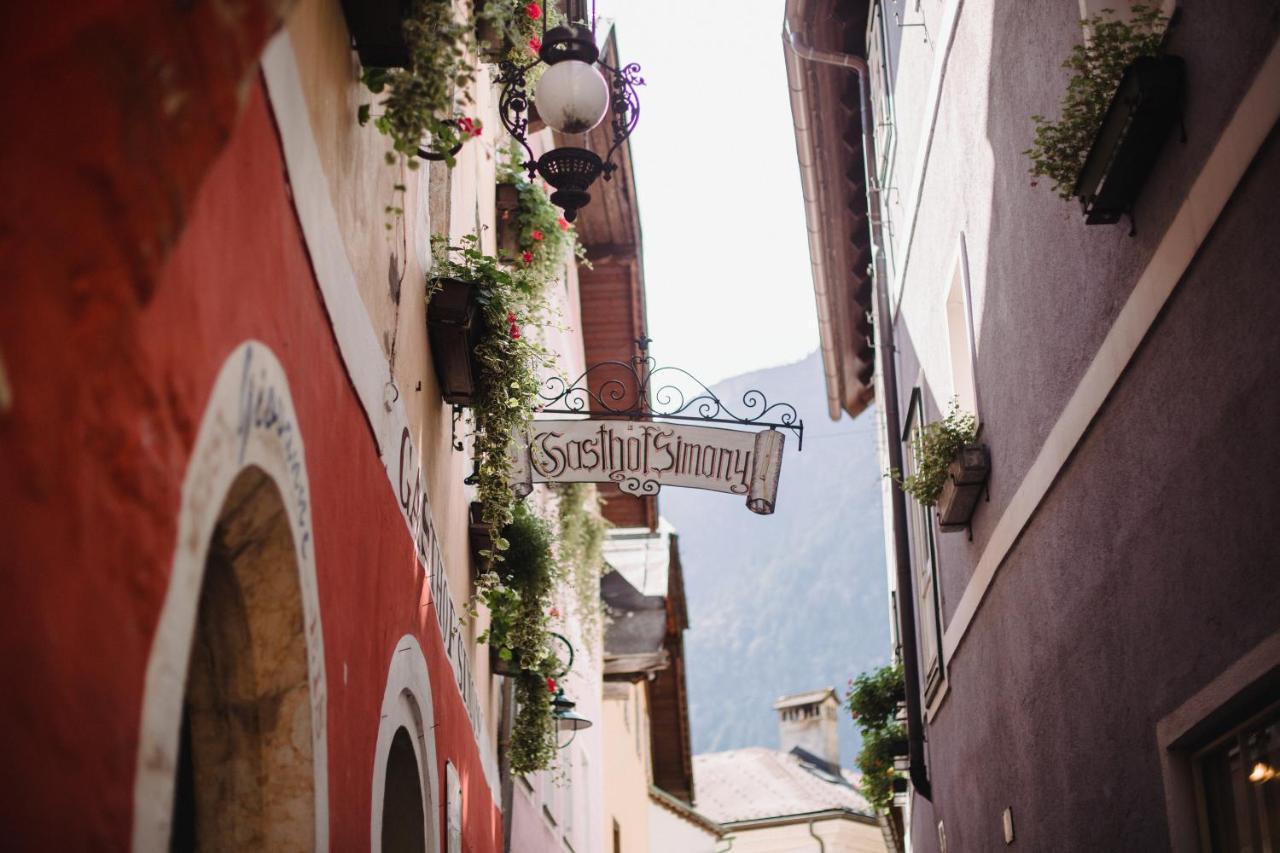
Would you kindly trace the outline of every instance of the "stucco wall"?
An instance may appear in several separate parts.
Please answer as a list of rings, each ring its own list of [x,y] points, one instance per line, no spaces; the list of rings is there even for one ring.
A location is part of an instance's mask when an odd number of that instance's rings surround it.
[[[884,853],[886,848],[879,826],[850,820],[838,819],[826,819],[787,825],[749,829],[733,828],[728,831],[733,838],[732,850],[736,853],[791,853],[795,851],[824,850],[828,853]]]
[[[1021,844],[1040,850],[1067,836],[1082,849],[1163,849],[1168,845],[1155,723],[1276,629],[1280,600],[1270,522],[1280,511],[1271,473],[1280,469],[1280,452],[1266,426],[1280,417],[1280,401],[1272,371],[1280,352],[1273,330],[1280,321],[1280,300],[1268,283],[1280,260],[1276,242],[1261,239],[1267,210],[1280,182],[1280,147],[1273,136],[1139,354],[994,584],[983,610],[951,665],[951,695],[932,728],[931,757],[940,816],[946,823],[949,849],[981,848],[999,837],[1001,810],[1013,806]]]
[[[1018,845],[1033,849],[1167,849],[1169,841],[1155,723],[1279,627],[1269,525],[1278,508],[1266,474],[1280,462],[1267,431],[1280,402],[1268,373],[1279,357],[1272,332],[1280,306],[1270,282],[1280,256],[1265,235],[1280,168],[1274,131],[1170,299],[1005,559],[949,665],[949,690],[927,729],[935,805],[914,799],[912,849],[939,850],[937,823],[943,821],[948,850],[982,850],[1002,846],[1001,812],[1012,806]],[[973,297],[979,412],[993,459],[990,502],[978,504],[971,543],[962,533],[938,536],[943,621],[949,627],[994,531],[1096,355],[1277,39],[1278,21],[1270,3],[1237,4],[1227,16],[1214,4],[1187,0],[1167,48],[1188,61],[1187,142],[1169,141],[1137,203],[1135,237],[1124,227],[1084,226],[1075,203],[1062,202],[1026,174],[1032,113],[1054,115],[1069,74],[1058,65],[1081,35],[1074,3],[970,3],[940,3],[939,16],[959,11],[912,237],[897,230],[896,240],[910,242],[896,324],[902,404],[922,370],[934,418],[944,409],[949,370],[944,300],[963,233]],[[1199,228],[1211,227],[1213,212],[1193,210]]]
[[[618,827],[622,850],[650,851],[649,816],[649,740],[639,728],[648,711],[644,701],[645,693],[642,685],[627,683],[613,683],[607,689],[620,693],[625,692],[625,698],[605,698],[602,708],[604,759],[608,768],[608,783],[603,790],[604,808],[603,825],[607,838],[611,838],[615,821]]]
[[[1183,4],[1182,22],[1170,36],[1169,51],[1184,56],[1188,64],[1187,143],[1171,140],[1158,161],[1135,212],[1138,234],[1131,238],[1125,227],[1084,226],[1077,204],[1060,201],[1043,181],[1032,187],[1024,152],[1033,136],[1032,114],[1055,115],[1070,72],[1059,66],[1081,34],[1074,3],[1004,3],[956,2],[956,28],[945,66],[937,62],[931,73],[941,76],[939,109],[911,232],[913,184],[899,183],[908,210],[894,219],[900,273],[893,283],[901,295],[897,318],[903,403],[922,370],[935,415],[945,410],[950,382],[944,302],[963,233],[971,284],[976,347],[979,412],[994,459],[989,500],[975,514],[972,544],[963,536],[942,536],[941,598],[948,619],[994,527],[1169,224],[1179,203],[1276,37],[1267,3],[1243,4],[1230,15],[1195,0]],[[914,97],[897,99],[898,115],[914,110],[930,114],[933,104]]]
[[[648,802],[649,820],[649,843],[647,847],[639,848],[627,847],[624,841],[623,851],[637,849],[651,853],[672,853],[677,850],[683,853],[712,853],[716,848],[717,842],[714,834],[682,818],[663,806],[653,802]]]
[[[9,605],[3,625],[5,681],[23,686],[5,705],[10,785],[3,819],[12,843],[34,849],[122,848],[129,839],[142,677],[173,554],[178,490],[210,386],[228,353],[246,338],[259,339],[277,354],[290,381],[300,432],[305,439],[327,675],[330,836],[331,849],[362,849],[368,844],[375,740],[389,657],[406,632],[419,638],[431,674],[438,758],[458,766],[464,787],[464,834],[477,850],[500,846],[500,821],[446,654],[403,517],[334,341],[292,207],[275,128],[260,85],[254,87],[245,116],[202,187],[185,231],[151,299],[135,306],[69,287],[25,288],[14,294],[2,335],[16,402],[4,422],[4,495]],[[76,804],[77,820],[65,820],[68,803]],[[65,343],[51,352],[50,334]]]

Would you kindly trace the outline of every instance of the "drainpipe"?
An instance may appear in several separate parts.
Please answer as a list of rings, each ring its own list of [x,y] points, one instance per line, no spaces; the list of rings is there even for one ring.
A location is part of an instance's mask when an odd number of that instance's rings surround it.
[[[783,36],[784,48],[801,60],[843,68],[857,75],[859,85],[864,162],[873,263],[874,320],[877,339],[876,347],[884,392],[878,401],[884,413],[889,466],[898,471],[904,470],[901,442],[901,432],[893,323],[889,302],[879,188],[875,166],[875,125],[869,90],[867,60],[856,55],[813,48],[791,29],[792,1],[788,1]],[[901,489],[891,488],[891,508],[901,641],[903,655],[909,758],[909,778],[914,789],[927,800],[931,800],[931,788],[925,763],[922,708],[915,625],[913,572],[911,564],[905,496]],[[802,164],[811,174],[805,176],[807,186],[819,183],[814,164]],[[799,95],[805,94],[801,78]]]
[[[808,824],[808,830],[811,837],[818,841],[820,853],[825,853],[825,841],[813,830],[816,818],[810,820]]]

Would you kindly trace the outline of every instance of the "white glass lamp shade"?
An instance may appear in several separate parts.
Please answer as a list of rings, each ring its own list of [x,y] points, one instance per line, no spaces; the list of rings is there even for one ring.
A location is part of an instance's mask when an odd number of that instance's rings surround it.
[[[542,75],[535,88],[534,97],[539,116],[551,127],[564,133],[580,134],[589,131],[602,121],[608,109],[609,97],[608,84],[595,66],[579,60],[566,59],[549,66]]]

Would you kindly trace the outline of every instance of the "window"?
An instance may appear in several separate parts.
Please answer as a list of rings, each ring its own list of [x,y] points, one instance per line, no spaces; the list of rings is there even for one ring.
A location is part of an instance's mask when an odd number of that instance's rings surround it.
[[[1197,752],[1193,758],[1194,778],[1199,811],[1202,849],[1216,853],[1280,850],[1280,702]]]
[[[926,704],[930,702],[944,679],[940,650],[941,625],[937,587],[936,550],[933,531],[933,522],[931,510],[914,501],[908,501],[908,524],[911,541],[911,557],[915,573],[916,615],[920,637],[920,659],[925,681],[924,700]],[[913,475],[918,469],[912,448],[925,422],[924,397],[918,385],[913,391],[906,421],[904,459],[905,475]]]
[[[962,411],[978,415],[979,410],[977,396],[975,338],[965,244],[961,234],[945,302],[951,386],[947,401],[955,400]]]

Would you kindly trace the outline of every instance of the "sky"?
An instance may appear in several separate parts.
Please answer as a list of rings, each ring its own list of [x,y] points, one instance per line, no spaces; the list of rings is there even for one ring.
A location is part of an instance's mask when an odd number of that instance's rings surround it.
[[[646,85],[640,89],[640,119],[631,139],[641,213],[651,354],[662,364],[685,368],[708,384],[752,370],[798,361],[819,346],[800,184],[782,49],[783,0],[597,0],[598,15],[615,21],[622,62],[639,62]]]

